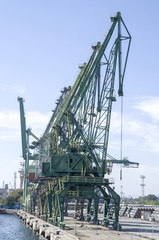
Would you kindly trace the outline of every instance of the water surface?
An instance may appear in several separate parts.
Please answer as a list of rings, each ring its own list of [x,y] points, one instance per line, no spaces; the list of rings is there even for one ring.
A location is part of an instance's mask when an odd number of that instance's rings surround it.
[[[33,234],[32,230],[28,229],[24,223],[19,220],[16,216],[9,214],[0,214],[0,240],[36,240],[40,239],[34,234]]]

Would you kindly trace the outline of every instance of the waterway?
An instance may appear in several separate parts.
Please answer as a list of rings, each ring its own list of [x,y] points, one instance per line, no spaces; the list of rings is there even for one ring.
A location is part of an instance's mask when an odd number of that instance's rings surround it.
[[[9,214],[0,214],[0,240],[39,240],[39,237],[34,234],[33,234],[32,230],[28,229],[24,223],[19,220],[16,216]]]

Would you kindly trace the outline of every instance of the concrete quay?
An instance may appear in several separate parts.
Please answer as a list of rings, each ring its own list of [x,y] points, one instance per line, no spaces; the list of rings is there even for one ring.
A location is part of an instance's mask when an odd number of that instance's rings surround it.
[[[4,211],[8,214],[16,214],[18,210],[16,209],[7,209]]]
[[[17,211],[16,214],[18,217],[20,219],[25,223],[28,228],[32,229],[34,233],[38,235],[43,237],[44,239],[53,240],[76,240],[80,239],[78,237],[71,234],[66,231],[62,230],[55,226],[49,223],[34,216],[21,210],[19,211]]]
[[[78,221],[78,220],[71,217],[65,217],[66,228],[63,230],[39,218],[28,213],[24,212],[20,210],[16,213],[19,218],[25,223],[28,228],[32,229],[34,233],[40,236],[40,239],[57,240],[145,240],[159,240],[159,223],[154,223],[139,219],[135,219],[122,217],[120,219],[120,223],[122,227],[122,231],[114,231],[111,226],[107,227],[104,227],[100,225],[95,225],[90,222],[90,223],[82,221]],[[103,216],[99,214],[99,218]]]

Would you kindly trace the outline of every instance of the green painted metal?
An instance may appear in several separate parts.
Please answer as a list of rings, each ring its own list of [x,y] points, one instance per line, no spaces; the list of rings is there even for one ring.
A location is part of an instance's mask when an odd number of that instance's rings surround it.
[[[42,164],[45,171],[44,176],[62,176],[68,173],[72,172],[72,174],[78,173],[83,171],[82,166],[85,170],[85,174],[92,172],[96,176],[105,176],[105,162],[108,156],[109,156],[107,152],[112,105],[113,101],[115,101],[114,92],[115,75],[117,62],[117,58],[118,56],[119,84],[118,96],[123,96],[123,83],[128,54],[130,45],[131,37],[121,17],[120,13],[117,13],[116,17],[111,18],[112,24],[104,41],[103,44],[99,43],[95,46],[93,46],[93,52],[88,63],[83,65],[75,83],[73,87],[65,97],[64,94],[68,91],[64,90],[47,128],[41,140],[41,146],[48,158]],[[122,59],[124,66],[123,73],[121,67],[121,46],[123,40],[128,41],[128,47],[125,59]],[[106,58],[106,51],[112,36],[115,30],[116,25],[118,25],[117,31],[117,35],[111,44],[109,56]],[[126,31],[127,36],[122,36],[121,31],[121,24]],[[50,155],[48,149],[51,141],[52,152],[55,152]],[[113,163],[123,163],[123,160],[122,160]]]
[[[18,98],[17,100],[19,101],[20,109],[20,116],[21,128],[21,132],[22,148],[22,155],[25,160],[26,158],[26,144],[27,146],[26,141],[26,124],[24,111],[23,100],[24,102],[23,98],[19,97]]]
[[[120,15],[118,12],[115,18],[111,18],[112,24],[104,41],[103,44],[98,43],[93,49],[94,50],[89,62],[82,67],[81,71],[72,89],[65,99],[64,104],[60,105],[61,110],[59,114],[56,115],[50,126],[53,129],[49,131],[51,137],[55,139],[53,146],[56,145],[56,151],[58,155],[66,155],[71,152],[73,144],[74,146],[74,151],[79,152],[83,152],[81,155],[84,160],[84,165],[88,170],[94,163],[97,170],[98,175],[104,176],[105,172],[105,164],[104,162],[107,157],[107,153],[109,133],[112,103],[115,100],[114,95],[114,87],[117,58],[118,56],[119,70],[119,96],[123,96],[123,79],[121,67],[121,45],[123,40],[128,40],[128,47],[130,43],[131,37],[124,24],[123,25],[127,32],[127,36],[122,36],[121,31],[121,23],[124,23]],[[118,33],[112,45],[108,59],[105,53],[107,47],[114,32],[116,24],[118,24]],[[124,64],[124,74],[127,61],[127,54],[126,59],[122,61]],[[103,75],[103,79],[101,79],[101,72],[105,72]],[[80,143],[77,147],[77,142],[77,141]],[[128,55],[129,48],[127,52]],[[89,159],[91,155],[91,160]]]
[[[18,97],[19,104],[20,108],[20,115],[21,127],[21,131],[22,147],[22,154],[24,161],[25,159],[25,164],[24,179],[24,183],[23,200],[23,205],[25,202],[25,200],[27,196],[28,180],[28,171],[29,161],[27,151],[27,142],[28,140],[26,136],[26,124],[24,110],[23,102],[23,98]]]
[[[32,159],[38,159],[40,168],[42,169],[42,173],[39,179],[40,180],[39,189],[36,193],[37,194],[39,214],[45,215],[45,219],[63,228],[65,227],[64,220],[64,203],[66,199],[73,199],[83,202],[85,198],[88,203],[86,220],[90,221],[91,217],[91,203],[94,202],[94,222],[98,224],[98,207],[100,198],[104,200],[104,214],[102,223],[105,227],[109,224],[108,215],[110,200],[114,200],[115,212],[114,229],[119,229],[119,210],[120,198],[118,194],[110,187],[111,183],[108,179],[105,179],[105,174],[111,174],[111,169],[113,164],[123,164],[125,167],[139,165],[135,162],[131,162],[126,159],[121,159],[117,160],[108,154],[108,144],[112,105],[116,100],[114,93],[115,87],[116,69],[118,69],[118,95],[123,97],[123,84],[130,46],[131,40],[131,36],[119,12],[115,16],[111,18],[111,25],[103,43],[98,42],[97,45],[92,47],[93,52],[88,62],[83,64],[80,68],[80,72],[72,88],[70,86],[62,91],[61,97],[57,100],[56,107],[42,137],[39,139],[28,130],[24,130],[24,110],[22,100],[20,100],[22,134],[25,140],[25,131],[27,132],[27,142],[22,141],[22,145],[25,150],[27,162]],[[37,149],[38,154],[34,157],[30,153],[29,135],[34,137],[37,142],[32,147]],[[121,53],[123,42],[128,42],[125,48],[125,55]],[[27,174],[28,164],[25,172]],[[124,30],[124,35],[122,35],[122,30]],[[81,213],[83,216],[83,209]]]
[[[37,141],[39,141],[39,137],[38,139],[31,131],[31,129],[26,129],[26,123],[25,118],[24,107],[23,102],[24,102],[23,98],[19,97],[18,98],[20,110],[20,116],[21,130],[22,148],[22,155],[25,162],[24,167],[25,165],[24,174],[24,184],[23,199],[23,203],[24,209],[28,209],[27,204],[28,206],[28,201],[26,201],[28,193],[29,181],[29,172],[33,167],[34,166],[30,166],[29,163],[30,160],[36,160],[38,156],[32,155],[31,156],[30,149],[29,137],[31,136]],[[35,172],[35,165],[34,168],[33,172]]]

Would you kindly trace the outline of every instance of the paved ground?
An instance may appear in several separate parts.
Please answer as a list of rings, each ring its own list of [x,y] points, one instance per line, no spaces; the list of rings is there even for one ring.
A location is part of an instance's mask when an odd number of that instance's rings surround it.
[[[159,224],[141,220],[140,219],[124,218],[120,218],[120,223],[122,226],[122,231],[118,232],[119,231],[114,231],[111,226],[108,228],[100,226],[101,225],[97,226],[90,223],[82,222],[75,220],[71,218],[65,218],[66,226],[66,230],[76,236],[77,236],[77,239],[84,240],[137,240],[148,239],[159,240]]]
[[[122,217],[119,221],[122,227],[122,231],[116,231],[112,229],[112,223],[111,221],[109,227],[104,227],[100,225],[95,225],[92,223],[84,222],[76,220],[71,217],[72,214],[73,216],[73,212],[69,212],[69,217],[65,217],[66,230],[61,230],[56,226],[51,225],[51,229],[49,228],[53,233],[55,235],[53,239],[66,240],[140,240],[144,239],[155,240],[159,240],[159,223],[146,221],[145,220],[129,218]],[[98,214],[100,215],[98,216],[100,221],[102,220],[102,215]],[[59,235],[56,234],[56,230],[60,230],[59,234]],[[49,230],[47,228],[47,226],[45,230]],[[44,223],[46,223],[45,220]],[[40,239],[42,239],[41,236]]]
[[[124,233],[129,233],[129,234],[141,236],[147,238],[159,240],[159,223],[151,222],[143,220],[130,218],[120,218],[120,222],[122,226]]]

